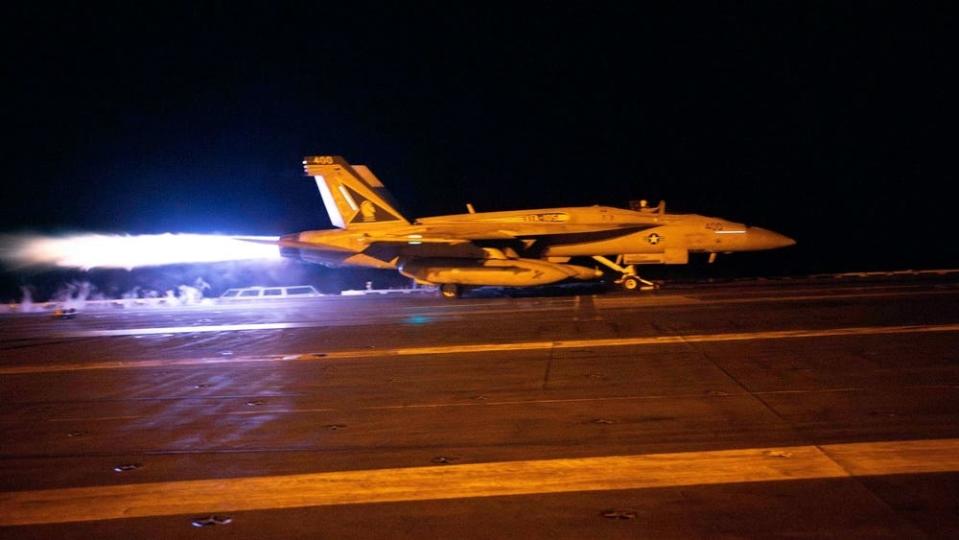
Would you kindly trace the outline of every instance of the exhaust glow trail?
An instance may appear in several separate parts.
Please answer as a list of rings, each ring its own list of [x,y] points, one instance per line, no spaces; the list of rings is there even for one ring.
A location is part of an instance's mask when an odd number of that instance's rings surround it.
[[[50,266],[85,269],[100,268],[133,268],[179,264],[223,262],[229,261],[279,259],[278,237],[254,236],[238,236],[207,234],[178,234],[166,233],[154,235],[121,235],[81,234],[56,237],[44,236],[19,236],[5,239],[2,257],[9,264],[17,266]]]

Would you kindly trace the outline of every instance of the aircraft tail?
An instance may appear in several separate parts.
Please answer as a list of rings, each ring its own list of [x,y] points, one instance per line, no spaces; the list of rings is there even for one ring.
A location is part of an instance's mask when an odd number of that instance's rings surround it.
[[[380,225],[408,225],[409,221],[397,210],[392,198],[383,185],[369,169],[362,165],[351,166],[340,156],[306,156],[303,162],[306,175],[314,178],[323,199],[325,207],[334,226],[345,229],[354,228],[374,228]]]

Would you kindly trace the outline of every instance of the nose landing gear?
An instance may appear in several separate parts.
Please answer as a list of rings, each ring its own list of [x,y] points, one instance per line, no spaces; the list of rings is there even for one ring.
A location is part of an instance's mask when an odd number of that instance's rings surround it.
[[[625,274],[620,278],[614,282],[618,284],[625,290],[629,291],[642,290],[653,290],[659,288],[659,285],[634,274]],[[627,268],[633,268],[631,266]]]
[[[593,259],[615,271],[621,273],[622,277],[614,282],[620,285],[624,289],[629,291],[642,290],[653,290],[659,287],[659,285],[651,281],[641,278],[636,272],[634,265],[623,266],[602,256],[593,256]]]

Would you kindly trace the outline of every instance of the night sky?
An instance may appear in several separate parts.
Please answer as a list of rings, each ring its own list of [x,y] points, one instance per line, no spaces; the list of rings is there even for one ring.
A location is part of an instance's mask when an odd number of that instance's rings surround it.
[[[372,167],[411,217],[462,212],[467,201],[481,210],[596,204],[624,206],[629,198],[666,199],[669,209],[724,217],[770,228],[796,238],[799,246],[759,259],[763,271],[782,273],[959,266],[952,188],[957,179],[957,11],[950,3],[883,7],[876,3],[754,2],[605,7],[533,1],[522,8],[480,2],[466,8],[356,5],[207,3],[186,9],[121,4],[2,8],[3,78],[0,107],[4,132],[2,232],[37,231],[282,233],[330,226],[313,183],[301,175],[300,159],[306,154],[337,154]]]

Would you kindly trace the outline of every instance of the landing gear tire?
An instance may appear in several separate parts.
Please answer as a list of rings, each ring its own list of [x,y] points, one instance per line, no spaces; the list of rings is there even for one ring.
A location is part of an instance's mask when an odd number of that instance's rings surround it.
[[[621,278],[614,282],[620,285],[623,289],[628,291],[645,290],[653,290],[659,287],[657,284],[651,281],[646,280],[637,275],[633,264],[625,267],[621,266],[623,256],[618,256],[615,262],[610,260],[603,256],[593,256],[593,259],[613,270],[622,274]]]
[[[442,297],[448,299],[454,299],[460,297],[462,291],[460,287],[456,284],[442,284],[440,287],[440,292]]]
[[[641,285],[640,281],[637,277],[631,276],[627,276],[623,278],[621,285],[625,290],[630,291],[634,291],[639,289]]]
[[[617,281],[623,289],[630,292],[639,290],[648,291],[657,289],[660,286],[655,283],[644,279],[636,275],[626,275],[621,278],[621,280]]]

